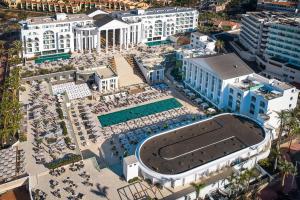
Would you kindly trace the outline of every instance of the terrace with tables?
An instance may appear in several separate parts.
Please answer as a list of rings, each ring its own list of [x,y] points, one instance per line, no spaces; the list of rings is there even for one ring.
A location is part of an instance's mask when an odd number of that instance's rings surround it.
[[[40,83],[35,82],[30,88],[27,92],[27,98],[28,106],[27,104],[28,126],[28,141],[31,145],[32,150],[32,155],[27,155],[29,157],[33,156],[35,164],[39,165],[41,164],[43,165],[71,153],[76,154],[75,146],[75,142],[70,135],[71,131],[69,127],[69,123],[66,119],[63,110],[65,109],[62,103],[64,97],[55,97],[50,94],[49,86],[46,82]],[[26,145],[26,148],[31,148]]]

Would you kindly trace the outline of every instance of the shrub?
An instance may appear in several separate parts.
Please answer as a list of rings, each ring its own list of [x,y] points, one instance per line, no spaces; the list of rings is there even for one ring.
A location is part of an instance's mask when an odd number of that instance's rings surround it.
[[[49,144],[53,143],[57,141],[57,138],[47,138],[46,140],[48,144]]]
[[[71,138],[67,136],[68,137],[64,137],[64,140],[67,145],[70,145],[71,143]]]
[[[59,119],[63,120],[64,119],[63,112],[61,108],[57,107],[56,110],[57,114],[58,112]]]
[[[161,184],[160,183],[156,183],[154,184],[157,188],[162,189],[163,188]]]
[[[139,181],[139,177],[135,177],[129,180],[128,179],[128,183],[133,183]]]
[[[152,180],[150,179],[145,179],[145,182],[149,184],[150,186],[152,184]]]
[[[20,142],[22,142],[27,141],[27,137],[26,133],[21,133],[20,132],[19,137]]]
[[[82,159],[80,155],[72,154],[68,154],[64,156],[64,157],[53,161],[45,164],[45,166],[49,169],[54,169],[68,164],[77,162],[81,160]]]
[[[60,127],[62,128],[62,132],[65,137],[67,134],[68,134],[65,122],[63,121],[60,122]]]

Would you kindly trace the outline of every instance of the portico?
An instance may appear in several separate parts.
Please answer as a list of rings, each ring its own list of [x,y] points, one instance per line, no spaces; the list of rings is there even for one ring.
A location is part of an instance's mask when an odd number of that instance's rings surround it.
[[[128,36],[130,32],[129,26],[128,24],[118,20],[114,19],[107,15],[103,17],[98,15],[94,17],[94,20],[99,20],[96,23],[98,27],[97,28],[97,36],[98,42],[96,46],[97,46],[97,52],[101,53],[102,52],[106,52],[104,53],[111,52],[120,51],[126,49],[133,46],[133,42],[130,41],[130,37],[128,37]]]

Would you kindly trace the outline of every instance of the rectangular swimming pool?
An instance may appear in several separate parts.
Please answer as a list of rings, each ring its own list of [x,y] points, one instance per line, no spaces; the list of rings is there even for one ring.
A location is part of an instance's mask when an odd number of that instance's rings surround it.
[[[182,107],[182,104],[177,100],[174,98],[164,100],[160,101],[139,106],[107,114],[98,116],[98,119],[103,127],[109,126],[120,123],[128,121],[134,119],[139,118],[153,114],[173,109]]]

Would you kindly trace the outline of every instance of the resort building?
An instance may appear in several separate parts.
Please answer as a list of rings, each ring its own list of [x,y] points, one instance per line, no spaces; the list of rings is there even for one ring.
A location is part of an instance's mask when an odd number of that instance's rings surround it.
[[[159,41],[168,39],[168,37],[177,33],[189,32],[195,30],[198,24],[198,11],[192,8],[178,7],[166,7],[162,8],[157,8],[145,10],[140,10],[140,9],[123,12],[116,12],[111,14],[125,22],[130,25],[131,32],[133,32],[132,36],[136,41],[144,43],[154,41]]]
[[[190,47],[191,46],[193,48],[201,48],[206,49],[210,51],[214,51],[215,49],[215,43],[216,41],[208,36],[203,34],[199,32],[195,32],[191,33]]]
[[[295,87],[275,79],[268,79],[253,72],[247,64],[242,61],[238,56],[233,53],[215,56],[209,56],[197,58],[183,59],[183,66],[185,77],[184,81],[185,85],[216,107],[221,110],[226,110],[244,115],[257,120],[273,132],[272,138],[276,138],[275,129],[279,127],[279,123],[276,112],[283,110],[295,108],[297,103],[298,91]]]
[[[194,32],[191,34],[190,43],[190,44],[182,46],[176,50],[176,59],[181,61],[185,58],[191,58],[198,57],[206,55],[211,55],[216,54],[215,49],[215,43],[216,41],[208,36],[200,33],[198,32]]]
[[[164,80],[164,69],[165,71],[164,62],[164,58],[162,55],[154,54],[142,53],[138,56],[134,56],[135,63],[136,63],[146,80],[149,84],[161,82],[165,81]]]
[[[97,69],[95,74],[94,75],[94,79],[97,86],[98,91],[102,93],[114,91],[118,89],[118,84],[119,86],[118,79],[119,78],[117,75],[111,68],[107,67],[103,68],[101,68]]]
[[[142,177],[149,180],[154,184],[159,184],[166,187],[170,187],[174,188],[182,186],[187,186],[192,182],[203,181],[214,175],[219,174],[219,179],[224,171],[232,170],[237,170],[242,171],[246,168],[251,169],[260,160],[266,158],[269,154],[271,143],[270,133],[263,128],[259,123],[245,116],[225,113],[181,127],[169,130],[152,136],[140,143],[136,150],[136,158],[137,162],[132,158],[124,163],[131,165],[137,164],[139,168],[124,166],[127,171],[125,176],[135,174],[138,169]],[[218,187],[222,188],[229,183],[223,180],[220,184],[216,184],[206,185],[201,193],[201,197]]]
[[[112,1],[108,0],[68,0],[64,1],[46,0],[1,0],[10,8],[19,8],[24,10],[37,11],[51,12],[70,13],[76,13],[81,11],[85,11],[95,9],[99,9],[116,10],[120,11],[121,10],[126,10],[138,8],[142,9],[146,9],[150,6],[146,3],[127,0]]]
[[[173,8],[162,8],[143,10],[132,10],[124,12],[117,12],[109,14],[103,11],[97,10],[88,14],[72,14],[59,13],[54,16],[46,17],[34,17],[20,22],[21,26],[21,38],[24,48],[23,52],[24,58],[33,58],[41,56],[64,53],[71,53],[75,51],[96,51],[99,53],[127,49],[141,43],[166,41],[168,37],[177,33],[191,31],[197,28],[198,13],[197,10],[189,8],[181,8],[175,7]]]
[[[241,48],[235,48],[242,57],[248,60],[256,61],[264,70],[261,74],[269,78],[275,78],[282,81],[293,82],[300,82],[300,50],[299,46],[300,32],[300,18],[286,13],[258,12],[251,12],[243,15],[240,35],[239,40]]]

